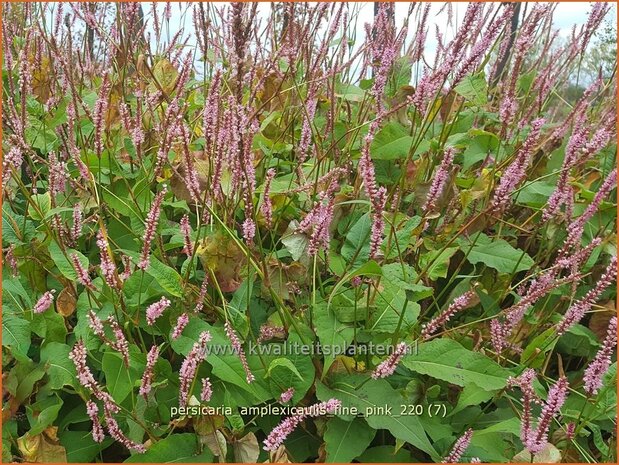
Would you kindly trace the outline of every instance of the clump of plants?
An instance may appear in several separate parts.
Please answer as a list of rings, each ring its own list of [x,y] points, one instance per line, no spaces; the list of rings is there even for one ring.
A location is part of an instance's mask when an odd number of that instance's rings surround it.
[[[140,462],[614,462],[616,458],[616,310],[616,63],[604,64],[604,73],[584,74],[581,68],[611,7],[595,2],[585,22],[563,38],[553,26],[554,4],[471,3],[466,7],[414,3],[397,16],[394,4],[376,3],[373,20],[359,35],[359,4],[147,4],[129,3],[15,3],[3,5],[3,237],[3,459],[7,461]]]

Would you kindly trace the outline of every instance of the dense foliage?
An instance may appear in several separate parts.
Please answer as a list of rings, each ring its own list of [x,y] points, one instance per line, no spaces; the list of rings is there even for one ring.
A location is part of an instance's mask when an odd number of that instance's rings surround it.
[[[616,458],[616,206],[613,192],[616,186],[616,63],[604,63],[604,74],[582,81],[579,72],[610,7],[594,3],[585,22],[562,39],[553,28],[553,4],[471,3],[467,6],[416,4],[377,6],[372,23],[356,29],[359,4],[202,4],[12,3],[3,5],[3,214],[2,241],[3,461],[255,462],[472,462],[614,462]]]

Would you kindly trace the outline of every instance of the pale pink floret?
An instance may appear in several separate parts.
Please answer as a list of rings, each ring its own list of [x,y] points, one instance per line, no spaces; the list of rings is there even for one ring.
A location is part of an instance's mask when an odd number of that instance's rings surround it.
[[[145,370],[141,379],[141,382],[139,390],[139,394],[143,396],[145,400],[152,389],[152,383],[154,372],[154,367],[158,359],[159,355],[159,346],[153,345],[149,351],[147,355],[147,362]]]
[[[186,313],[182,313],[178,318],[175,327],[173,328],[172,335],[172,339],[176,340],[180,337],[184,329],[187,325],[189,321],[189,315]]]
[[[77,275],[77,279],[81,284],[90,289],[94,289],[93,285],[87,270],[82,264],[77,253],[73,253],[70,257],[72,263]]]
[[[53,302],[55,290],[51,290],[44,293],[41,297],[36,303],[33,308],[33,312],[39,314],[37,313],[42,313],[49,309]]]
[[[521,418],[521,440],[527,449],[532,454],[537,454],[545,447],[548,442],[548,434],[550,426],[554,417],[558,414],[567,397],[568,387],[568,383],[565,377],[561,378],[549,389],[547,399],[544,403],[538,420],[536,429],[532,427],[532,405],[541,403],[534,390],[533,385],[537,375],[533,369],[527,368],[518,378],[509,378],[508,382],[508,386],[517,386],[521,389],[523,410]]]
[[[103,442],[105,436],[103,428],[101,424],[98,416],[99,410],[97,405],[93,401],[89,400],[86,403],[86,410],[93,424],[92,431],[92,436],[94,441],[98,443]]]
[[[160,300],[150,305],[146,310],[146,316],[147,324],[151,326],[155,323],[156,319],[160,317],[163,313],[171,304],[170,300],[163,296]]]
[[[400,342],[396,347],[392,354],[385,360],[379,364],[371,375],[373,379],[385,378],[392,375],[395,371],[397,367],[401,360],[407,352],[408,348],[407,344],[404,342]]]
[[[524,443],[531,454],[538,454],[548,443],[548,434],[551,423],[554,417],[560,413],[560,409],[564,403],[567,397],[568,383],[566,378],[562,377],[551,387],[539,418],[537,428],[530,433],[528,437],[525,438]]]
[[[468,291],[455,299],[446,310],[433,319],[428,323],[424,325],[421,335],[421,339],[429,339],[436,330],[448,321],[449,321],[452,316],[466,307],[472,300],[475,295],[475,291]]]
[[[184,242],[183,252],[188,256],[193,255],[193,245],[191,241],[191,227],[189,223],[189,218],[186,213],[180,220],[180,227]]]
[[[612,355],[617,345],[617,317],[612,317],[609,323],[606,336],[604,340],[601,348],[597,353],[594,359],[589,365],[585,371],[583,376],[584,382],[584,390],[589,395],[593,395],[597,394],[599,389],[603,386],[603,377],[607,372],[612,362]]]
[[[109,316],[107,321],[111,328],[116,340],[110,343],[110,347],[115,350],[121,353],[126,367],[130,366],[129,365],[129,344],[126,338],[122,329],[117,321],[113,316]]]
[[[617,265],[617,258],[615,255],[611,260],[605,272],[596,283],[595,287],[588,292],[584,296],[569,307],[562,319],[556,326],[557,334],[561,335],[568,331],[573,325],[579,322],[590,309],[604,291],[616,281]]]
[[[277,427],[275,427],[264,441],[264,450],[272,452],[277,450],[287,438],[305,418],[318,416],[332,414],[341,406],[341,402],[336,399],[331,399],[325,402],[321,402],[308,407],[302,410],[302,412],[284,419]]]
[[[269,229],[272,225],[272,217],[273,213],[272,208],[272,203],[270,197],[270,193],[271,185],[272,181],[276,174],[275,169],[272,168],[266,171],[264,186],[263,201],[261,207],[261,211],[265,219],[266,224]]]
[[[210,332],[206,331],[200,334],[198,341],[194,345],[182,363],[179,372],[179,407],[186,407],[189,397],[189,393],[195,376],[200,363],[206,359],[206,345],[211,338]]]
[[[146,270],[149,266],[150,262],[150,247],[155,235],[161,211],[161,207],[164,197],[167,192],[166,186],[164,186],[162,190],[156,196],[147,215],[145,229],[143,237],[143,249],[137,267],[142,270]]]
[[[287,403],[293,398],[295,391],[296,390],[292,387],[281,393],[279,401],[283,404]]]
[[[202,402],[209,402],[213,394],[212,385],[209,378],[208,377],[203,379],[202,380],[202,388],[200,398]]]
[[[450,171],[452,167],[455,151],[451,146],[445,150],[442,161],[434,176],[426,201],[422,209],[425,212],[434,211],[437,202],[443,192],[449,176]]]
[[[241,362],[246,375],[246,381],[251,384],[255,379],[255,378],[251,371],[246,358],[241,342],[236,333],[228,321],[225,322],[224,327],[226,334],[231,342],[234,353],[238,356]]]
[[[460,459],[468,447],[471,441],[473,433],[473,431],[470,427],[455,443],[448,455],[442,460],[442,463],[457,463]]]

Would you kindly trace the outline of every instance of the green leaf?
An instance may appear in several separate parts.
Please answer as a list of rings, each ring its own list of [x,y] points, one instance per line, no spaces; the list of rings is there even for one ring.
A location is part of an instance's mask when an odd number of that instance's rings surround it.
[[[312,386],[314,382],[315,372],[315,368],[311,356],[302,354],[301,351],[290,351],[286,355],[286,360],[295,367],[296,373],[284,367],[275,367],[270,373],[270,387],[273,397],[277,398],[282,392],[282,388],[293,387],[295,391],[291,400],[292,406],[304,398],[307,392]],[[301,345],[302,341],[296,333],[291,332],[286,343]]]
[[[35,384],[44,377],[45,373],[44,368],[39,364],[29,363],[25,364],[21,363],[15,367],[19,373],[17,376],[19,382],[15,392],[15,400],[20,404],[23,402],[33,394]]]
[[[327,426],[324,435],[326,454],[326,463],[351,463],[352,459],[360,455],[367,447],[375,436],[376,432],[362,418],[356,418],[352,421],[345,421],[335,416],[327,422]]]
[[[551,327],[546,330],[534,338],[523,351],[520,358],[520,363],[531,368],[537,368],[541,367],[546,357],[546,354],[553,349],[557,342],[556,331],[555,327]]]
[[[24,218],[23,216],[12,212],[6,204],[3,208],[2,227],[2,240],[3,244],[11,244],[20,245],[26,243],[35,236],[36,232],[35,226],[33,222]]]
[[[369,426],[375,429],[386,429],[397,438],[407,442],[430,455],[435,460],[441,460],[427,436],[423,424],[418,416],[401,414],[403,405],[408,404],[398,391],[394,390],[386,380],[373,380],[367,383],[367,378],[361,377],[343,376],[333,382],[329,388],[318,381],[316,388],[318,397],[322,402],[335,397],[342,402],[343,407],[356,407],[361,414],[368,413],[366,420]],[[391,414],[369,414],[377,411],[381,408],[391,407]],[[351,420],[350,416],[341,415],[342,418]]]
[[[32,332],[45,339],[44,340],[43,346],[51,342],[58,342],[62,343],[66,340],[67,330],[64,318],[58,313],[49,309],[48,311],[38,314],[33,314],[31,325]]]
[[[343,355],[347,346],[353,338],[354,331],[353,327],[342,323],[338,321],[334,313],[323,303],[318,303],[315,308],[315,317],[314,322],[317,335],[324,349],[328,347],[329,355],[325,351],[324,358],[324,373],[325,375],[337,355]]]
[[[10,314],[4,314],[2,320],[2,346],[11,348],[14,351],[22,355],[26,356],[31,344],[30,335],[30,326],[29,322],[14,315]]]
[[[555,189],[555,185],[548,182],[540,181],[531,181],[525,183],[519,191],[515,195],[517,202],[523,204],[536,205],[540,206],[544,205]]]
[[[121,355],[115,351],[108,350],[103,355],[102,364],[102,368],[105,375],[107,389],[117,403],[121,403],[131,392],[135,384],[141,377],[145,364],[136,358],[132,352],[130,355],[130,360],[129,369],[125,366]]]
[[[88,269],[89,263],[88,259],[80,252],[72,249],[66,249],[66,257],[56,242],[53,241],[49,243],[48,249],[50,256],[63,276],[72,281],[77,281],[77,273],[70,259],[73,253],[77,254],[79,261],[85,269]]]
[[[336,86],[336,90],[335,94],[337,98],[338,97],[348,101],[355,102],[361,102],[365,97],[365,91],[359,87],[349,84],[338,83]]]
[[[409,300],[415,302],[431,296],[434,290],[421,284],[413,283],[418,276],[413,267],[409,265],[401,263],[390,263],[392,264],[383,265],[382,270],[385,280],[408,291],[409,296]]]
[[[124,462],[127,463],[211,463],[213,459],[213,455],[207,447],[203,447],[202,452],[199,452],[199,447],[197,435],[190,433],[184,433],[182,434],[174,434],[156,442],[143,454],[134,454]]]
[[[341,254],[348,262],[352,262],[354,259],[354,265],[360,265],[368,260],[370,246],[369,241],[371,230],[372,221],[369,213],[366,213],[358,219],[356,223],[352,227],[346,236],[346,238],[341,250]]]
[[[455,247],[452,248],[448,248],[442,251],[438,250],[431,251],[421,256],[420,265],[422,269],[426,269],[426,276],[431,280],[435,280],[439,278],[446,278],[451,258],[459,248]]]
[[[146,273],[152,276],[158,282],[161,287],[171,295],[178,297],[182,297],[184,294],[184,290],[181,281],[181,276],[177,271],[161,262],[151,255],[149,267],[146,269]],[[123,250],[121,251],[135,260],[139,260],[140,254],[136,252],[128,250]]]
[[[487,97],[488,93],[487,84],[482,74],[472,75],[465,76],[459,84],[455,87],[454,91],[475,105],[483,105],[487,103]]]
[[[52,389],[61,389],[66,385],[76,387],[76,371],[74,363],[69,358],[69,354],[71,350],[69,346],[65,344],[57,342],[51,342],[41,348],[41,360],[44,364],[47,375],[49,379],[47,385]]]
[[[43,194],[34,194],[32,197],[32,202],[28,206],[28,216],[33,219],[39,221],[44,219],[51,208],[51,194],[47,192]]]
[[[466,386],[472,384],[484,390],[497,390],[505,387],[510,372],[497,364],[486,356],[478,352],[470,351],[454,340],[446,339],[436,339],[419,345],[418,353],[406,356],[403,360],[403,364],[413,371],[446,381],[459,386]]]
[[[370,147],[371,157],[376,160],[393,160],[407,157],[410,149],[415,139],[410,134],[410,130],[395,122],[390,122],[382,128],[375,136]]]
[[[3,309],[5,313],[20,313],[31,309],[34,304],[30,295],[19,280],[19,278],[8,277],[4,277],[2,284],[2,299]]]
[[[93,462],[99,453],[115,441],[111,438],[105,438],[102,443],[98,443],[93,440],[91,431],[71,431],[65,430],[58,433],[61,444],[65,447],[67,454],[67,461],[70,463],[84,463]]]
[[[364,453],[357,457],[357,461],[361,463],[413,463],[410,452],[403,448],[399,449],[397,446],[391,445],[384,445],[369,448]]]
[[[369,261],[346,275],[336,284],[330,294],[329,299],[328,306],[330,306],[332,298],[336,295],[341,287],[355,277],[360,276],[378,276],[382,275],[382,270],[375,261]]]
[[[447,415],[452,416],[461,411],[465,408],[474,405],[478,405],[491,399],[494,395],[496,391],[488,391],[480,390],[475,384],[468,384],[462,391],[459,396],[456,407]]]
[[[293,260],[298,261],[306,252],[309,242],[309,238],[304,234],[294,232],[298,222],[294,219],[288,227],[286,233],[282,237],[281,241],[289,252]]]
[[[35,436],[41,433],[57,419],[59,412],[63,405],[62,400],[56,396],[52,396],[41,402],[38,402],[32,406],[27,406],[26,408],[30,425],[29,435]],[[36,410],[36,417],[34,414]]]
[[[278,371],[278,367],[280,370],[288,371],[292,373],[297,376],[301,381],[303,378],[293,363],[293,362],[285,358],[278,358],[273,360],[272,360],[267,371],[267,375],[271,376],[273,371]]]
[[[416,236],[413,236],[413,231],[421,224],[421,219],[419,216],[415,216],[407,219],[399,230],[396,227],[395,236],[391,230],[386,236],[381,246],[385,256],[388,259],[393,259],[398,258],[401,253],[403,254],[409,246],[412,239]]]
[[[402,310],[404,309],[402,324],[400,329],[406,333],[409,327],[413,325],[417,320],[420,310],[419,304],[409,301],[404,308],[407,298],[407,294],[405,289],[399,286],[386,282],[383,289],[378,291],[374,303],[375,308],[372,313],[368,326],[368,330],[375,332],[393,334],[396,330],[401,317]]]
[[[470,238],[458,238],[457,241],[465,254],[468,252],[467,260],[473,264],[482,263],[500,272],[509,274],[527,270],[529,270],[535,263],[531,257],[525,252],[519,249],[512,247],[509,243],[502,239],[494,240],[482,233],[478,233],[478,237],[474,236]]]

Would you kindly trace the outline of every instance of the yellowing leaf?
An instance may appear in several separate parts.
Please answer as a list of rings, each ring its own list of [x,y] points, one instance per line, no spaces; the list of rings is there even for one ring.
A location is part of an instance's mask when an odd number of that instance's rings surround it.
[[[66,287],[60,292],[56,301],[56,309],[59,314],[66,318],[73,314],[76,308],[76,299],[73,292],[70,288]]]
[[[57,427],[49,427],[40,434],[31,437],[28,433],[17,439],[18,447],[26,462],[49,463],[67,463],[66,449],[60,444],[57,435]]]
[[[161,89],[168,96],[174,89],[178,80],[178,72],[171,62],[166,59],[161,59],[153,66],[153,75],[156,82],[152,82],[149,86],[149,91],[153,93]]]
[[[239,288],[241,282],[240,271],[245,258],[244,252],[230,236],[223,232],[218,231],[213,234],[205,238],[198,247],[197,253],[204,267],[211,270],[214,274],[220,288],[224,292],[232,292]]]
[[[256,463],[259,456],[260,450],[257,438],[253,432],[250,432],[242,438],[238,440],[236,440],[232,443],[235,459],[237,463]]]

